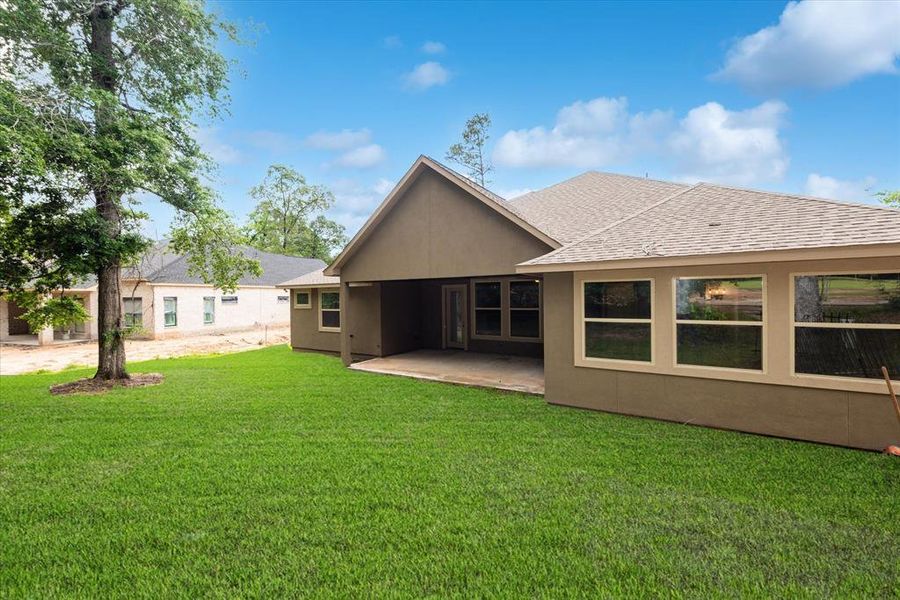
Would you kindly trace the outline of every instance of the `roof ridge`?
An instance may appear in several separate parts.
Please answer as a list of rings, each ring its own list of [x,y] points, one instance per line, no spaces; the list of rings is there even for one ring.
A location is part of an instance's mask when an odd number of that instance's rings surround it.
[[[542,259],[553,256],[558,253],[606,231],[628,221],[653,209],[704,184],[698,183],[681,189],[663,198],[663,199],[632,214],[619,220],[589,232],[567,244],[546,254],[536,257]],[[530,260],[522,264],[530,263]]]
[[[808,195],[784,192],[769,191],[753,188],[747,188],[709,182],[699,182],[695,185],[701,185],[709,187],[726,189],[736,191],[775,195],[795,199],[819,202],[846,207],[848,206],[861,208],[874,209],[880,211],[897,211],[898,209],[890,206],[869,204],[861,202],[856,202],[844,201]]]
[[[679,182],[633,175],[594,170],[592,169],[573,176],[556,183],[554,183],[539,189],[530,191],[507,202],[515,203],[519,202],[525,198],[534,194],[538,194],[566,184],[588,175],[595,175],[616,178],[620,178],[644,182],[649,182],[675,186],[682,188],[687,188],[692,186],[689,184]]]

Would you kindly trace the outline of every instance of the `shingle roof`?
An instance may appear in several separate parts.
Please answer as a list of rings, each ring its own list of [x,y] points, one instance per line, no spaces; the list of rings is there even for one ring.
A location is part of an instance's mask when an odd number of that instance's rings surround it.
[[[199,277],[189,274],[189,264],[186,256],[169,252],[166,242],[160,242],[149,252],[140,266],[123,270],[122,278],[131,279],[139,278],[157,284],[204,284],[203,280]],[[286,279],[324,267],[326,263],[319,259],[290,256],[266,252],[245,246],[236,248],[246,257],[258,260],[263,272],[259,277],[248,275],[239,280],[240,286],[276,286]]]
[[[588,172],[568,180],[541,190],[529,193],[508,202],[523,218],[564,244],[571,243],[584,235],[634,214],[688,186],[681,184],[629,176],[595,172]]]
[[[900,210],[870,205],[852,204],[800,196],[740,189],[703,183],[680,191],[638,213],[612,223],[561,248],[522,264],[527,265],[565,264],[658,257],[675,257],[893,243],[900,243]]]
[[[316,270],[296,278],[280,283],[278,287],[292,288],[293,287],[307,287],[326,286],[339,285],[341,278],[334,276],[325,276],[322,268]]]

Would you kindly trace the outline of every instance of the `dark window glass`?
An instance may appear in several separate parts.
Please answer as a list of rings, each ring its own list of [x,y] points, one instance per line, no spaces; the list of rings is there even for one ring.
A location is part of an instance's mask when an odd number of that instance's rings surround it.
[[[530,308],[537,309],[540,305],[540,285],[538,281],[511,281],[509,285],[510,289],[510,308]]]
[[[800,373],[878,379],[882,378],[881,367],[886,366],[894,379],[900,371],[900,330],[892,329],[872,329],[795,327],[795,372]]]
[[[756,370],[762,370],[762,327],[757,326],[677,324],[677,363],[685,365],[695,365]]]
[[[222,296],[221,299],[221,303],[224,304],[237,304],[238,302],[238,296]]]
[[[310,305],[310,297],[309,292],[296,292],[295,303],[298,305]]]
[[[585,356],[595,358],[601,358],[650,362],[651,358],[651,325],[646,323],[585,322]]]
[[[680,320],[720,321],[763,321],[763,282],[761,277],[756,278],[720,279],[678,279],[676,283],[676,317]]]
[[[890,274],[869,274],[801,276],[795,278],[795,320],[799,322],[892,324],[900,324],[900,272]]]
[[[321,297],[321,307],[324,309],[340,309],[340,297],[339,292],[322,292]]]
[[[476,308],[501,308],[501,286],[500,282],[475,282],[475,304]]]
[[[623,318],[646,319],[651,318],[651,281],[634,281],[632,282],[590,282],[584,284],[584,317],[589,318]]]
[[[475,310],[475,332],[480,335],[501,336],[501,311],[492,309],[490,310]]]
[[[540,318],[538,310],[512,310],[510,313],[510,334],[514,337],[525,337],[536,338],[540,337]]]
[[[133,328],[138,328],[142,327],[142,298],[139,298],[123,298],[124,316],[124,320],[126,327]]]
[[[340,312],[337,310],[323,310],[322,313],[322,326],[330,328],[340,328]]]

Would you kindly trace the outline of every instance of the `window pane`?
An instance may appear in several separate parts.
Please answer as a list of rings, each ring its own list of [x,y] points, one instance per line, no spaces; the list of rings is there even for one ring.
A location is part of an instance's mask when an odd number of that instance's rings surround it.
[[[340,309],[340,297],[339,292],[321,292],[321,308],[326,309]]]
[[[762,370],[762,326],[702,325],[677,324],[677,360],[679,364],[759,370]]]
[[[900,324],[900,273],[876,275],[872,274],[805,276],[795,277],[795,320],[800,322],[879,323]]]
[[[210,324],[214,322],[215,302],[215,297],[204,297],[204,324]]]
[[[762,321],[763,303],[763,284],[761,276],[756,278],[720,279],[678,279],[676,283],[676,315],[678,319],[689,320],[718,321],[722,320],[737,321]]]
[[[651,358],[651,324],[636,323],[586,322],[585,327],[585,354],[588,357],[650,362]]]
[[[309,292],[296,292],[296,304],[301,305],[309,305],[310,301]]]
[[[635,281],[633,282],[590,282],[584,284],[584,304],[585,318],[624,318],[647,319],[651,318],[651,286],[650,281]]]
[[[538,281],[512,281],[509,283],[510,291],[510,308],[538,308],[540,304],[540,285]]]
[[[512,310],[510,313],[510,335],[514,337],[523,337],[536,338],[540,337],[540,318],[538,310]]]
[[[501,286],[500,282],[475,282],[475,306],[478,308],[501,308]]]
[[[795,327],[795,371],[799,373],[882,379],[881,366],[886,366],[895,380],[900,372],[900,330],[835,328]]]
[[[322,310],[322,323],[323,327],[340,328],[340,312],[336,310]]]
[[[222,296],[221,301],[224,304],[234,304],[238,303],[238,296]]]
[[[480,335],[501,336],[501,311],[492,309],[485,310],[480,309],[475,311],[475,330],[476,334]]]

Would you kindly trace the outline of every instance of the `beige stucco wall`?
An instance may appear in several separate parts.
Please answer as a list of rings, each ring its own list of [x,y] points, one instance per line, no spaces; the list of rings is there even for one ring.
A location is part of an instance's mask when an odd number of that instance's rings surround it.
[[[843,445],[876,449],[897,441],[900,435],[884,382],[791,375],[791,349],[792,309],[789,289],[792,272],[862,272],[897,268],[898,258],[864,259],[626,270],[576,273],[546,273],[544,295],[546,401],[553,403]],[[766,365],[764,373],[737,372],[674,365],[674,314],[672,280],[675,276],[730,276],[766,274],[767,300],[764,348]],[[576,328],[575,307],[576,282],[582,279],[628,279],[654,278],[654,365],[605,368],[575,366],[576,347],[580,347],[580,323]]]
[[[551,248],[445,178],[426,171],[413,183],[341,268],[341,281],[346,282],[462,277],[514,273],[516,264],[548,252]]]
[[[291,345],[294,349],[339,353],[341,349],[341,333],[329,331],[319,331],[319,297],[320,289],[310,289],[310,308],[295,308],[292,296],[290,308],[291,338]]]
[[[289,296],[288,292],[280,288],[266,287],[241,287],[232,294],[225,294],[211,286],[165,285],[152,285],[152,307],[144,322],[145,328],[152,331],[153,337],[162,338],[245,329],[264,326],[286,325],[290,322],[291,301],[278,303],[278,296]],[[177,297],[177,327],[166,327],[164,323],[164,297]],[[208,296],[215,297],[215,323],[207,325],[203,323],[203,298]],[[237,295],[239,301],[235,304],[224,304],[220,301],[223,295]],[[144,296],[144,310],[147,311],[147,300]]]

